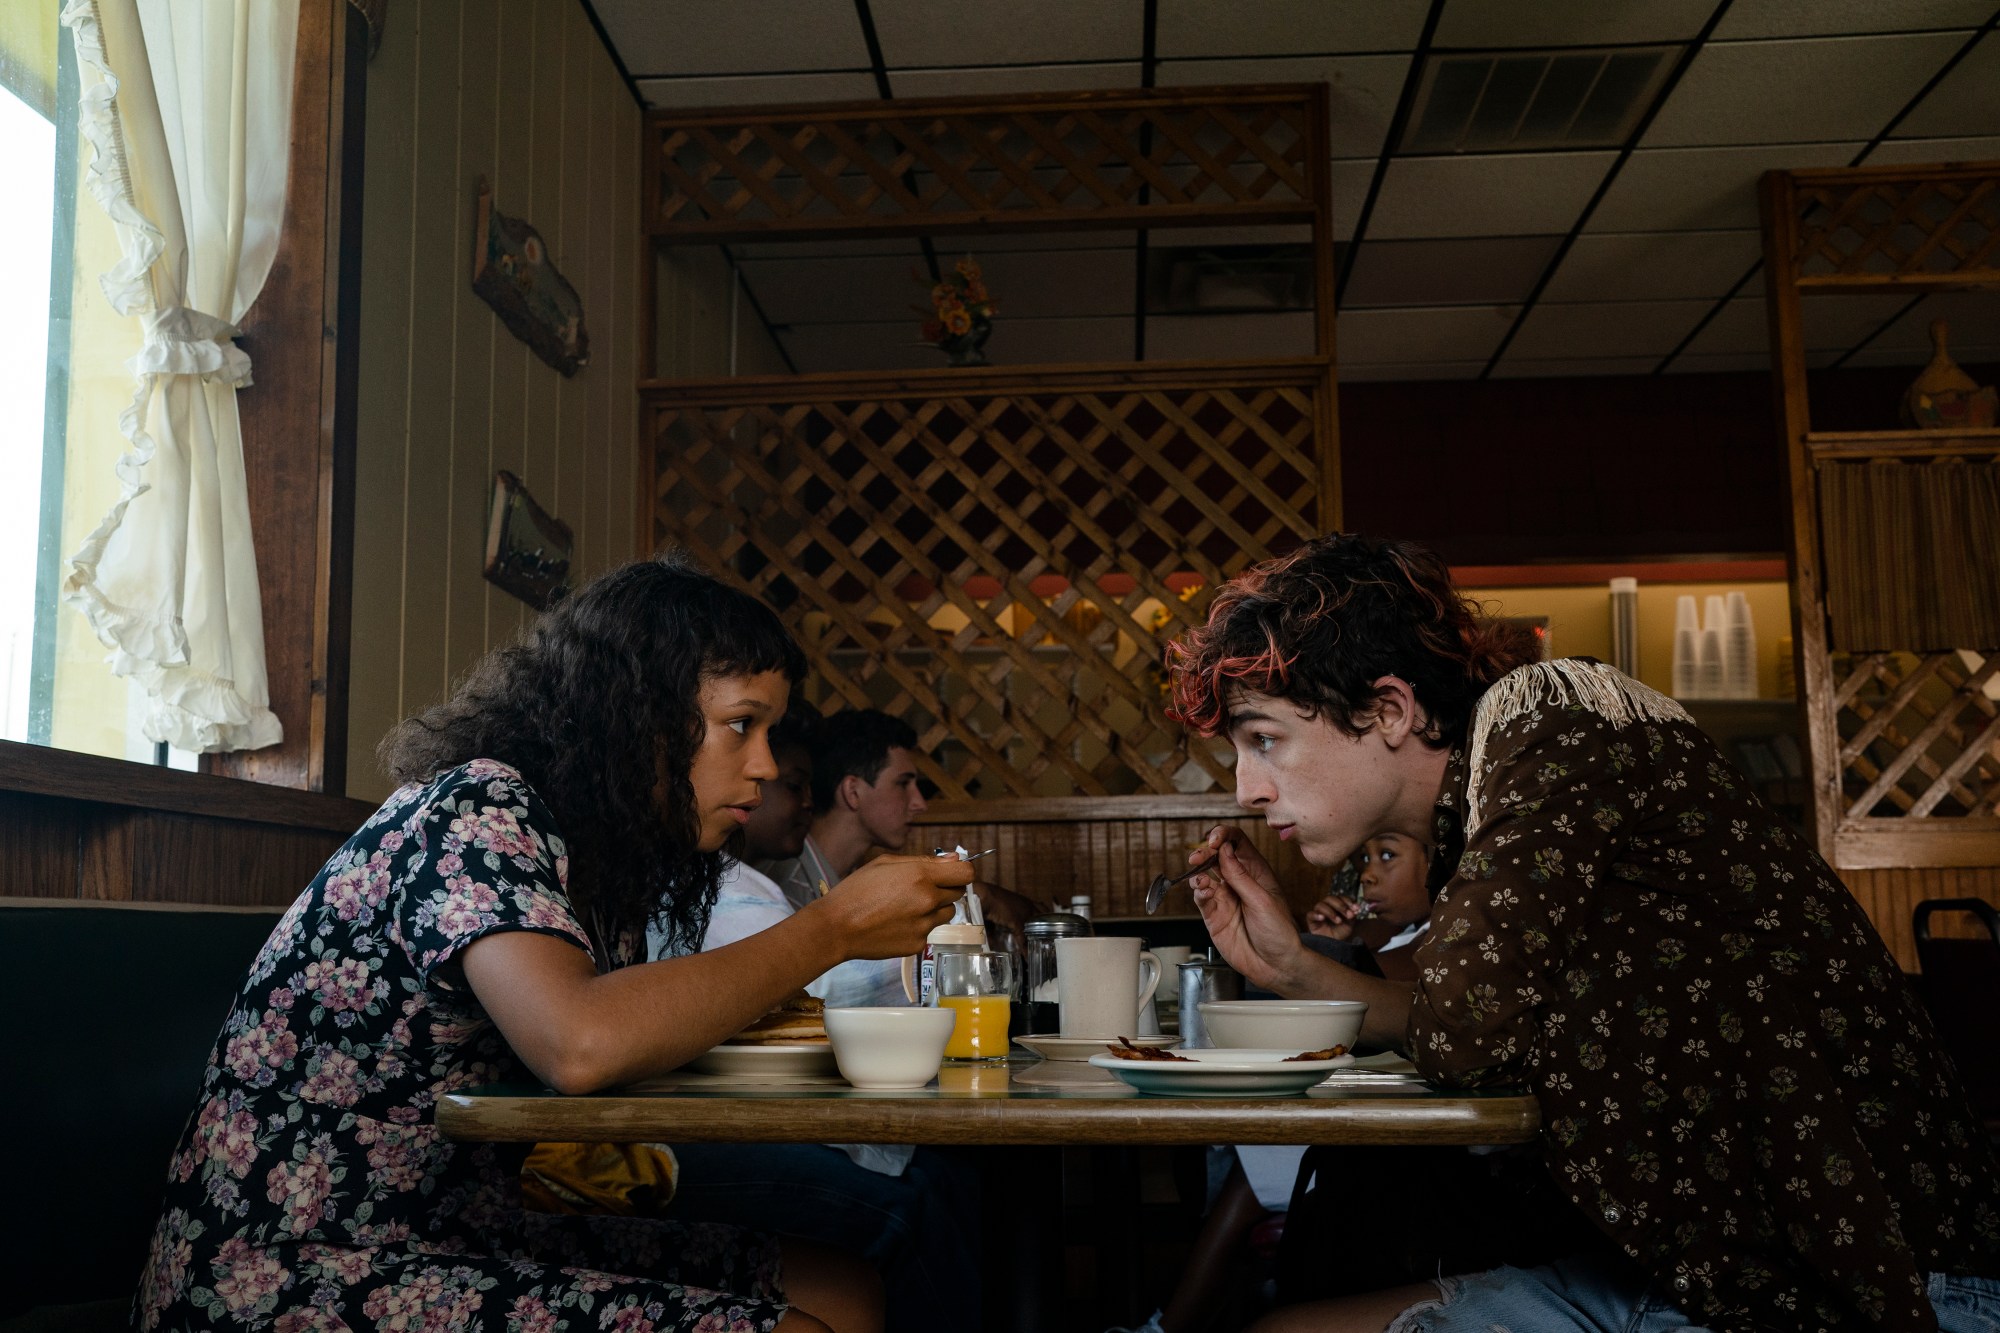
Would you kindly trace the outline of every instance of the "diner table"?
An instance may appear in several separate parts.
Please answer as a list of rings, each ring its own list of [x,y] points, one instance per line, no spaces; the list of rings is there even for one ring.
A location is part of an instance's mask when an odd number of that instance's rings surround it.
[[[570,1096],[529,1085],[489,1085],[447,1093],[438,1104],[435,1121],[442,1135],[462,1141],[854,1142],[1008,1146],[1255,1144],[1457,1145],[1522,1143],[1534,1139],[1541,1125],[1537,1101],[1521,1089],[1442,1090],[1397,1074],[1410,1068],[1394,1056],[1366,1058],[1355,1066],[1382,1074],[1341,1074],[1301,1095],[1239,1098],[1144,1095],[1089,1065],[1018,1058],[979,1064],[948,1064],[921,1090],[859,1090],[832,1076],[783,1082],[678,1072],[602,1093]]]

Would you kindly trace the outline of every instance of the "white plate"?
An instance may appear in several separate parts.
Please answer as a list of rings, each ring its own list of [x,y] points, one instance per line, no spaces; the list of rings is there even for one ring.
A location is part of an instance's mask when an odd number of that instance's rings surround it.
[[[1143,1093],[1162,1095],[1241,1097],[1299,1094],[1325,1079],[1331,1072],[1354,1064],[1354,1056],[1345,1055],[1322,1061],[1293,1061],[1288,1058],[1300,1052],[1220,1048],[1173,1051],[1193,1063],[1128,1060],[1106,1054],[1092,1057],[1089,1064],[1106,1070]]]
[[[689,1062],[688,1068],[696,1072],[746,1079],[790,1080],[822,1076],[836,1076],[838,1071],[831,1043],[797,1044],[774,1044],[718,1045]]]
[[[1108,1054],[1108,1048],[1117,1044],[1117,1037],[1078,1037],[1042,1034],[1015,1037],[1015,1044],[1046,1060],[1082,1062],[1097,1054]],[[1129,1038],[1136,1047],[1165,1049],[1175,1045],[1179,1038],[1161,1035],[1135,1036]]]

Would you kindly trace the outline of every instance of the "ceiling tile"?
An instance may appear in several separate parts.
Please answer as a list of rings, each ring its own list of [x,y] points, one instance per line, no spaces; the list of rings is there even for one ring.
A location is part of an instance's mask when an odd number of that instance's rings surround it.
[[[1085,90],[1136,89],[1141,85],[1142,65],[1137,61],[1126,63],[1100,63],[1016,66],[999,68],[899,69],[889,74],[893,94],[900,99]]]
[[[1871,137],[1880,131],[1965,40],[1961,33],[1930,33],[1911,35],[1794,40],[1711,45],[1701,51],[1642,139],[1645,147],[1820,142]],[[1955,124],[1943,132],[1966,132]]]
[[[1588,357],[1564,359],[1527,360],[1514,357],[1511,352],[1494,368],[1493,377],[1497,379],[1550,378],[1577,376],[1628,375],[1650,374],[1658,364],[1658,356],[1622,357]]]
[[[1727,292],[1761,256],[1760,234],[1752,229],[1710,232],[1632,233],[1586,234],[1577,238],[1541,297],[1544,302],[1659,300],[1682,298],[1719,298]]]
[[[1660,357],[1671,351],[1713,304],[1698,300],[1640,302],[1602,302],[1556,305],[1539,304],[1527,317],[1508,349],[1508,359],[1541,360],[1610,357]]]
[[[1896,139],[1882,143],[1865,160],[1866,165],[1959,163],[2000,159],[2000,136],[1992,137]]]
[[[1332,229],[1336,240],[1347,241],[1353,236],[1377,166],[1377,158],[1365,158],[1354,160],[1336,160],[1332,163],[1331,182]]]
[[[1128,315],[1135,309],[1135,264],[1130,252],[1070,251],[985,252],[980,255],[986,283],[999,307],[999,318],[1047,316]]]
[[[1992,135],[2000,126],[2000,39],[1990,31],[1896,129],[1899,136],[1925,137],[1965,135]]]
[[[1534,47],[1683,41],[1696,35],[1714,10],[1714,0],[1648,0],[1644,3],[1606,3],[1602,0],[1539,0],[1529,5],[1516,0],[1452,0],[1446,5],[1434,40],[1437,46],[1464,48]]]
[[[1636,151],[1625,163],[1587,224],[1586,232],[1753,229],[1758,226],[1757,180],[1765,169],[1845,165],[1864,146],[1862,142],[1838,144]]]
[[[953,4],[941,9],[935,0],[872,0],[870,8],[888,68],[1041,63],[1067,61],[1137,61],[1143,54],[1143,0],[1093,0],[1086,5],[1070,0],[1012,0],[1002,5]]]
[[[871,100],[878,96],[872,75],[858,72],[785,74],[732,78],[639,79],[639,91],[649,106],[659,108],[729,106],[754,106],[827,101]]]
[[[1267,314],[1197,316],[1149,316],[1146,329],[1147,361],[1241,359],[1269,359],[1311,356],[1314,351],[1314,320],[1311,312],[1275,312]]]
[[[1769,338],[1764,298],[1760,295],[1736,298],[1726,303],[1689,345],[1684,356],[1763,356],[1768,354]]]
[[[1364,240],[1441,237],[1566,234],[1601,181],[1615,153],[1514,154],[1394,159],[1389,168]]]
[[[1350,366],[1344,365],[1339,369],[1342,382],[1422,381],[1435,380],[1475,380],[1485,367],[1485,359],[1441,362],[1431,361]]]
[[[1821,36],[1838,34],[1977,27],[1992,14],[1992,0],[1896,0],[1893,5],[1877,0],[1734,0],[1712,37],[1716,42],[1750,38]]]
[[[1767,371],[1769,367],[1768,353],[1764,351],[1745,353],[1685,353],[1678,357],[1666,369],[1666,373],[1724,373],[1754,371]]]
[[[1869,335],[1907,302],[1908,297],[1843,294],[1814,298],[1803,303],[1803,335],[1808,350],[1842,353]],[[1688,354],[1766,354],[1770,343],[1764,296],[1760,293],[1731,300],[1687,347]]]
[[[742,260],[740,269],[768,318],[776,324],[847,322],[908,319],[910,337],[920,317],[908,308],[926,300],[927,285],[912,277],[912,269],[922,273],[921,257],[912,255],[760,260]]]
[[[1255,4],[1218,4],[1213,0],[1163,0],[1158,9],[1157,50],[1161,58],[1268,54],[1282,52],[1398,51],[1412,49],[1420,35],[1428,6],[1425,0],[1366,0],[1360,3],[1330,3],[1326,0],[1261,0]]]
[[[797,70],[866,69],[870,61],[853,0],[759,0],[756,22],[735,21],[707,0],[595,0],[594,9],[625,65],[636,77],[692,74],[750,74]]]
[[[941,364],[943,358],[934,348],[918,345],[908,325],[882,324],[823,324],[799,326],[781,331],[779,338],[801,373],[924,368]]]
[[[1337,355],[1341,367],[1370,364],[1459,361],[1488,358],[1515,317],[1516,306],[1476,307],[1388,310],[1342,310],[1337,317]]]
[[[1359,249],[1344,297],[1345,308],[1395,306],[1435,306],[1455,304],[1500,304],[1525,300],[1561,241],[1558,236],[1367,241]]]
[[[1403,85],[1410,58],[1400,55],[1375,56],[1198,60],[1163,60],[1158,67],[1159,85],[1209,85],[1326,82],[1330,88],[1330,154],[1335,157],[1371,156],[1380,152]]]

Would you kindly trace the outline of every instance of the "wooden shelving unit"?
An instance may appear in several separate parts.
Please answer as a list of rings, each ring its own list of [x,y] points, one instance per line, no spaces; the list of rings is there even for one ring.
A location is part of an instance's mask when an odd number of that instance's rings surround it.
[[[1950,651],[1838,651],[1830,636],[1822,495],[1830,470],[1892,463],[1920,467],[2000,459],[2000,430],[1817,431],[1811,425],[1804,344],[1803,295],[2000,289],[2000,162],[1769,172],[1761,186],[1766,280],[1778,420],[1788,459],[1790,554],[1796,669],[1803,705],[1809,784],[1806,818],[1819,849],[1864,904],[1905,967],[1914,967],[1909,911],[1921,898],[1976,895],[2000,902],[2000,704],[1988,692],[2000,644],[1970,645]]]

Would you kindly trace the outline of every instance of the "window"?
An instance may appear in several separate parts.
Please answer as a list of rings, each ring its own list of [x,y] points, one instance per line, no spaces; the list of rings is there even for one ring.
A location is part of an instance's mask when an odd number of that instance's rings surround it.
[[[196,756],[152,744],[142,733],[143,694],[107,667],[104,650],[79,614],[58,600],[64,559],[102,518],[118,494],[113,464],[126,445],[117,421],[133,390],[124,363],[138,344],[135,322],[112,313],[95,280],[118,254],[107,219],[77,188],[83,153],[74,125],[79,79],[68,35],[58,24],[56,4],[6,6],[0,13],[0,180],[8,181],[8,205],[0,214],[0,389],[0,737],[192,769]]]

